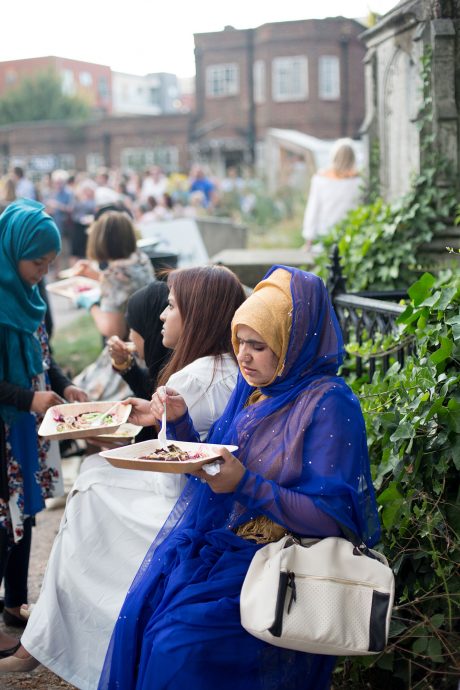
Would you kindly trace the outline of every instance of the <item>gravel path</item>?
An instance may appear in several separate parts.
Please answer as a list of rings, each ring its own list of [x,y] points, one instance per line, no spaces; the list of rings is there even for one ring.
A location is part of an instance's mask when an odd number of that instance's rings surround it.
[[[37,526],[33,529],[32,549],[29,576],[29,602],[37,601],[49,554],[64,511],[64,504],[56,501],[48,501],[51,507],[37,515]],[[0,676],[0,690],[18,690],[22,689],[35,690],[61,690],[65,688],[69,690],[76,690],[73,686],[67,683],[40,665],[33,673],[13,674]],[[70,304],[68,299],[49,293],[49,297],[56,328],[62,328],[69,325],[81,312]],[[72,485],[77,471],[78,464],[71,459],[63,461],[64,481],[67,489]],[[18,629],[6,627],[0,613],[0,629],[18,636]]]
[[[34,602],[38,598],[49,554],[64,511],[64,499],[53,499],[47,502],[48,508],[37,515],[36,526],[33,530],[32,549],[29,576],[29,601]],[[0,676],[0,690],[18,690],[22,689],[35,690],[61,690],[65,688],[69,690],[77,690],[41,665],[31,673],[17,673]],[[71,487],[79,463],[70,459],[63,462],[65,488]],[[0,629],[8,632],[13,635],[18,635],[18,629],[5,626],[3,622],[3,618],[0,613]]]

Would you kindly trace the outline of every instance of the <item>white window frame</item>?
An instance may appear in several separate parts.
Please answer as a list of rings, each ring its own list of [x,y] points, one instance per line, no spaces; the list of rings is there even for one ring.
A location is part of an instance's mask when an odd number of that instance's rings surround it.
[[[225,63],[221,64],[210,65],[206,69],[206,94],[208,98],[219,98],[223,97],[234,96],[239,93],[239,68],[237,63]]]
[[[298,56],[278,57],[272,60],[272,97],[274,102],[303,101],[308,99],[308,60],[306,56],[302,55],[296,55]]]
[[[266,64],[264,60],[261,59],[254,61],[253,68],[254,102],[257,104],[261,104],[266,102]]]
[[[340,100],[340,61],[338,56],[332,55],[321,55],[318,60],[318,95],[321,100]]]

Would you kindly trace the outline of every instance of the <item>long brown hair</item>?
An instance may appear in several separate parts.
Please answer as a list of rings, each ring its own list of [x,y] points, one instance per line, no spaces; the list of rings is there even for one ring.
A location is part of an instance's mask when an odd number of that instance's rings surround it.
[[[158,385],[165,385],[171,375],[201,357],[229,353],[233,354],[231,339],[231,321],[236,310],[245,299],[243,286],[235,274],[224,266],[207,266],[174,270],[168,276],[168,286],[173,292],[183,323],[182,333],[170,359],[159,375]]]

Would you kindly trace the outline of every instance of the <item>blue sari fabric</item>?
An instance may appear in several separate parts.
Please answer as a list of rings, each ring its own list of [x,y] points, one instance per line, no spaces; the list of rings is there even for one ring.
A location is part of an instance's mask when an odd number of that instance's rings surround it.
[[[260,546],[236,535],[236,527],[262,514],[291,531],[306,536],[327,536],[341,533],[337,522],[356,532],[369,546],[376,542],[380,533],[369,468],[364,423],[358,401],[336,371],[342,360],[343,341],[324,283],[314,275],[295,269],[275,266],[265,278],[280,268],[291,272],[292,324],[283,372],[261,392],[268,397],[246,407],[252,388],[240,377],[224,413],[210,431],[208,442],[239,445],[236,454],[247,469],[234,494],[214,494],[207,485],[191,478],[146,557],[128,593],[114,630],[99,685],[99,690],[178,690],[184,686],[198,690],[320,690],[328,688],[335,658],[323,655],[313,655],[280,649],[253,638],[240,626],[239,593],[252,557]]]

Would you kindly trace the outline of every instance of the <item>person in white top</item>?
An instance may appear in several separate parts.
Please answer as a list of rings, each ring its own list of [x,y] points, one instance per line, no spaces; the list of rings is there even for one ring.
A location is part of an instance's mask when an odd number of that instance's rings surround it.
[[[310,250],[313,242],[326,234],[335,225],[343,219],[348,212],[359,204],[361,193],[361,187],[362,181],[356,169],[356,161],[351,139],[339,139],[332,150],[331,166],[313,175],[311,182],[309,196],[304,216],[302,235],[305,240],[304,248],[306,251]]]
[[[159,203],[167,189],[168,181],[167,177],[166,177],[158,166],[152,166],[143,180],[140,195],[140,201],[145,202],[149,197],[153,197],[157,203]]]
[[[96,690],[114,623],[129,587],[150,545],[175,504],[184,483],[181,475],[116,469],[100,456],[95,454],[86,460],[70,494],[59,532],[54,542],[40,596],[31,611],[27,626],[21,639],[22,645],[14,656],[0,660],[0,674],[31,670],[41,663],[81,690]],[[174,352],[160,375],[159,382],[178,390],[186,401],[196,429],[203,440],[213,422],[222,414],[236,381],[238,364],[231,353],[231,321],[234,313],[245,298],[243,287],[232,271],[220,266],[173,270],[168,279],[170,290],[168,306],[161,315],[163,344]],[[126,401],[134,406],[129,421],[153,423],[149,401],[131,397]],[[138,333],[135,339],[136,350],[142,356],[142,338]]]

